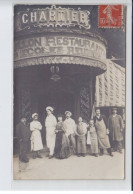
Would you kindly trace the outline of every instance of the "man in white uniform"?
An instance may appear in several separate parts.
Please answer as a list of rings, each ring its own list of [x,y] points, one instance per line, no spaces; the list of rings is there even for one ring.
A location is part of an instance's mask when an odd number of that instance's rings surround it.
[[[33,120],[30,124],[30,131],[32,132],[30,140],[31,140],[31,151],[33,151],[33,159],[37,158],[35,157],[42,158],[41,154],[40,156],[40,150],[44,149],[43,148],[41,133],[40,131],[42,130],[42,126],[40,122],[38,120],[38,115],[39,114],[35,113],[33,114],[32,115]]]
[[[66,118],[64,122],[64,128],[66,132],[67,137],[68,137],[73,148],[73,153],[76,153],[76,146],[75,135],[76,131],[75,133],[76,130],[76,126],[75,121],[71,118],[72,114],[70,111],[66,111],[65,114]]]
[[[57,123],[56,117],[52,114],[53,112],[53,108],[49,106],[46,108],[47,116],[45,121],[46,133],[46,137],[47,147],[48,147],[50,151],[49,158],[50,159],[52,158],[54,154],[55,142],[56,136],[55,132]]]

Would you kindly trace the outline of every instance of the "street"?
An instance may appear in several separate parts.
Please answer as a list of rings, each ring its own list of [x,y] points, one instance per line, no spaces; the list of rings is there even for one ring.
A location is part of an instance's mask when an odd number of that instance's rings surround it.
[[[46,179],[50,180],[51,179],[59,179],[57,180],[64,179],[113,179],[123,179],[124,177],[124,150],[122,154],[113,151],[114,157],[110,157],[108,154],[102,155],[104,156],[95,157],[88,154],[84,157],[78,157],[75,155],[73,155],[66,159],[60,160],[55,158],[49,159],[48,157],[48,153],[43,151],[42,154],[43,158],[41,159],[38,158],[33,160],[30,154],[30,160],[28,164],[26,163],[20,163],[18,159],[18,156],[14,156],[13,164],[14,168],[14,179],[18,180],[32,180],[39,179],[41,180]]]

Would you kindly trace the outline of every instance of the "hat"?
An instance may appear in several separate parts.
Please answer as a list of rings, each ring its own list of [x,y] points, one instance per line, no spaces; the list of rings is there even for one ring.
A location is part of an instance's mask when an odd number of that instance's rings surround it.
[[[73,114],[69,111],[65,111],[65,115],[68,114],[71,116]]]
[[[32,116],[33,119],[36,115],[37,116],[39,115],[37,113],[33,113]]]
[[[52,112],[53,112],[53,108],[49,106],[47,108],[46,106],[46,111],[49,110]]]

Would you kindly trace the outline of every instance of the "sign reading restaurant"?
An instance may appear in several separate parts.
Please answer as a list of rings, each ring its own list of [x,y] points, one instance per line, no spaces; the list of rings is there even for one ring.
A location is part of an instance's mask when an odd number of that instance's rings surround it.
[[[37,5],[33,6],[29,6],[29,8],[22,11],[17,11],[15,19],[15,28],[17,36],[14,43],[14,64],[15,68],[33,65],[46,64],[78,64],[85,65],[93,67],[97,67],[104,71],[106,70],[106,66],[105,62],[106,56],[106,47],[103,40],[96,36],[88,34],[88,30],[91,27],[89,18],[90,12],[86,10],[81,10],[79,7],[78,9],[58,7],[54,6],[42,8],[41,9]],[[69,33],[73,26],[77,33]],[[76,28],[83,28],[87,30],[83,31]],[[33,34],[31,36],[28,35],[28,32]],[[41,32],[45,32],[44,34]],[[65,29],[62,28],[65,27]]]
[[[59,27],[65,26],[69,27],[70,26],[77,26],[81,28],[82,27],[88,29],[90,29],[89,16],[90,12],[86,10],[81,10],[80,8],[77,10],[75,10],[71,8],[65,8],[53,6],[42,9],[28,9],[25,11],[21,11],[17,13],[16,20],[16,24],[15,28],[17,32],[18,31],[25,29],[29,29],[32,27],[42,27],[46,26],[48,27],[53,26],[51,27],[56,27],[61,26]]]
[[[46,35],[48,36],[43,36],[18,40],[15,41],[15,53],[14,51],[15,57],[15,61],[19,60],[33,57],[46,56],[60,56],[58,55],[65,56],[79,56],[87,58],[100,59],[102,60],[106,58],[106,50],[105,46],[101,43],[96,41],[97,40],[92,40],[88,38],[84,38],[76,36],[75,37],[71,36],[50,36]]]

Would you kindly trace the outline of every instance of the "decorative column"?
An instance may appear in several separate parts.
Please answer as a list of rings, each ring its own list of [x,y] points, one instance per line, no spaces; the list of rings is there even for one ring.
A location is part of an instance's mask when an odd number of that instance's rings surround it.
[[[80,91],[80,101],[81,115],[85,121],[86,122],[88,123],[89,120],[91,115],[91,111],[90,96],[90,91],[89,84],[88,82],[88,86],[83,86]]]
[[[92,68],[90,68],[90,72],[88,76],[88,78],[84,84],[82,86],[80,92],[80,101],[81,115],[87,123],[88,123],[91,118],[91,116],[94,116],[93,110],[94,110],[93,108],[95,100],[95,89],[96,77],[93,71],[92,72]]]
[[[96,77],[91,67],[90,72],[90,80],[89,84],[90,92],[90,113],[91,111],[90,115],[91,113],[90,117],[93,118],[95,115],[95,108],[94,110],[95,106],[95,98],[96,84]]]

